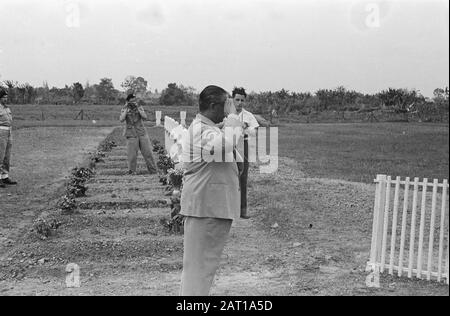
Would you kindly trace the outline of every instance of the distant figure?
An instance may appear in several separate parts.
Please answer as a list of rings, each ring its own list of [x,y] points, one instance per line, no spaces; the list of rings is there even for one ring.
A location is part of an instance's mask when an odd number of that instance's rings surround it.
[[[258,122],[254,115],[250,112],[244,109],[245,104],[247,96],[246,92],[244,88],[235,88],[232,92],[232,96],[234,105],[239,119],[244,126],[243,149],[244,152],[240,154],[243,158],[243,162],[238,162],[238,166],[240,173],[241,204],[241,218],[245,219],[249,219],[250,217],[247,212],[247,186],[248,172],[249,168],[248,141],[249,137],[255,137],[259,126]]]
[[[17,183],[9,178],[10,164],[11,153],[12,143],[12,136],[11,132],[12,128],[12,116],[10,108],[6,105],[7,103],[7,92],[0,89],[0,188],[6,188],[7,185],[16,185]]]
[[[270,123],[273,124],[273,119],[277,119],[278,115],[276,109],[274,109],[276,108],[272,109],[270,117]]]
[[[121,122],[126,122],[125,130],[123,135],[127,140],[128,170],[128,174],[136,174],[137,168],[137,159],[138,151],[140,150],[144,158],[148,170],[151,175],[157,173],[157,167],[154,160],[148,135],[143,123],[143,120],[147,120],[147,115],[143,107],[139,106],[135,103],[136,99],[135,95],[129,94],[127,97],[127,101],[121,112],[120,119]]]

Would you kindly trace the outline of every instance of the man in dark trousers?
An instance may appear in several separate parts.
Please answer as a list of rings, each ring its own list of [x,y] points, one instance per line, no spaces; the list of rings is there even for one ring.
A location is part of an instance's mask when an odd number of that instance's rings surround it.
[[[148,135],[143,123],[143,120],[147,120],[147,115],[143,107],[136,104],[136,98],[134,94],[129,94],[127,97],[127,102],[121,112],[120,119],[121,122],[126,122],[124,136],[127,140],[128,170],[128,174],[136,174],[137,168],[137,159],[138,151],[140,150],[144,158],[148,170],[150,174],[155,174],[157,171],[157,167],[154,160]]]
[[[9,178],[10,164],[11,153],[12,143],[12,136],[11,132],[12,128],[12,116],[10,108],[7,105],[7,92],[1,89],[0,90],[0,188],[6,188],[7,185],[16,185],[17,183]]]
[[[253,114],[244,108],[247,96],[246,92],[244,88],[234,88],[232,95],[234,106],[236,110],[236,113],[239,119],[244,126],[243,149],[241,147],[241,155],[243,158],[243,162],[238,162],[238,165],[240,173],[241,204],[241,213],[240,217],[244,219],[249,219],[250,217],[247,210],[247,185],[249,166],[249,137],[256,137],[257,129],[259,127],[259,123]]]

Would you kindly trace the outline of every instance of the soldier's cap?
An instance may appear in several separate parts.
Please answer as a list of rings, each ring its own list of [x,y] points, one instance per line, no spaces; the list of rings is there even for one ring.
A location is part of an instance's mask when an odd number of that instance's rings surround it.
[[[1,98],[5,96],[9,94],[5,91],[6,90],[0,89],[0,90],[0,98]]]

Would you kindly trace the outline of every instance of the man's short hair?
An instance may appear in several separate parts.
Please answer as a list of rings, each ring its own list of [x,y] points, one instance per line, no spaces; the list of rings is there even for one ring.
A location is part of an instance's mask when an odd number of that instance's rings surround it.
[[[5,90],[1,89],[0,90],[0,98],[1,98],[8,95],[8,94]]]
[[[226,96],[229,94],[222,88],[217,86],[211,85],[203,89],[204,90],[200,93],[199,100],[199,108],[200,112],[202,112],[206,110],[210,107],[211,104],[217,104],[224,103],[224,96]]]
[[[246,97],[247,97],[247,95],[245,89],[241,87],[240,88],[236,87],[235,87],[232,92],[232,97],[234,98],[237,94],[242,95]]]
[[[134,94],[128,94],[127,98],[126,99],[127,102],[136,97],[135,96]]]

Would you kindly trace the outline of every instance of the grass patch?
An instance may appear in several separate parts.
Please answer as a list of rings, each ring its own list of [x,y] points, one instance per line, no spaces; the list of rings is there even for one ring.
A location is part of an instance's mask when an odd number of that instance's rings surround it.
[[[300,164],[303,172],[310,177],[316,177],[338,179],[360,182],[371,183],[377,174],[383,174],[406,177],[435,178],[441,179],[448,178],[449,170],[449,132],[448,125],[439,124],[401,123],[381,123],[377,124],[293,124],[285,125],[279,128],[279,155],[297,160]]]

